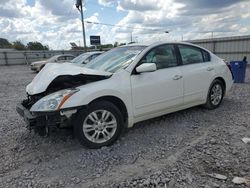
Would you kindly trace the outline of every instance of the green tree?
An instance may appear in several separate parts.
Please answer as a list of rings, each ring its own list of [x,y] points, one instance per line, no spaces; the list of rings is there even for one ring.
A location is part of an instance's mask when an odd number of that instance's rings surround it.
[[[49,50],[49,46],[47,44],[45,47],[44,45],[44,50]]]
[[[39,42],[29,42],[27,45],[27,49],[30,50],[47,50],[50,48],[48,46],[44,46]]]
[[[17,50],[25,50],[26,48],[24,44],[20,41],[14,41],[12,47],[13,45],[13,49],[14,48]]]
[[[12,46],[10,42],[6,39],[2,38],[0,38],[0,48],[11,48]]]

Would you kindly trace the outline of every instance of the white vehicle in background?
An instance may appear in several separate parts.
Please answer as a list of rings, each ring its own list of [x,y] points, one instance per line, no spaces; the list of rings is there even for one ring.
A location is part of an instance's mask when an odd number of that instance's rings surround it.
[[[94,59],[103,53],[102,51],[95,51],[91,52],[87,52],[82,54],[78,56],[69,62],[76,64],[77,65],[84,65],[88,63],[92,60]]]
[[[38,72],[48,63],[61,63],[68,62],[75,58],[76,57],[70,54],[63,54],[61,55],[56,55],[52,57],[47,60],[38,61],[34,62],[32,62],[30,66],[31,68],[31,70]]]
[[[66,63],[62,65],[54,64],[47,65],[33,80],[26,89],[29,98],[17,105],[17,112],[23,117],[30,127],[47,133],[51,126],[56,126],[60,128],[67,126],[72,126],[79,141],[84,145],[90,148],[98,148],[112,144],[118,139],[123,129],[131,127],[138,122],[159,116],[198,105],[203,105],[209,109],[214,109],[219,107],[226,93],[231,87],[233,83],[232,75],[227,65],[217,56],[205,49],[198,46],[187,43],[157,43],[150,45],[131,45],[119,47],[111,50],[101,55],[83,67],[76,66]]]

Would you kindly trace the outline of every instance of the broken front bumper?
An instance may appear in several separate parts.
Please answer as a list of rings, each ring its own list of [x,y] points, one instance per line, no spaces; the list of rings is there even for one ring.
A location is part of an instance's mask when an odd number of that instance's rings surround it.
[[[24,120],[30,127],[35,126],[37,120],[37,116],[32,114],[31,113],[28,109],[27,109],[20,103],[16,106],[16,110],[20,116],[22,116]]]
[[[22,116],[25,122],[27,123],[28,127],[28,128],[39,127],[43,127],[60,126],[61,123],[65,121],[65,119],[69,119],[62,115],[61,115],[59,111],[53,112],[49,112],[33,113],[28,110],[22,103],[20,103],[16,106],[16,110],[20,116]]]

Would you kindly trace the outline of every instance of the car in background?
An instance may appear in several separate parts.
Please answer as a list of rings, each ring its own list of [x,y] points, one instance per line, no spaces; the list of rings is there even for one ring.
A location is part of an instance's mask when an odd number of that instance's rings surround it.
[[[78,56],[69,62],[79,65],[83,65],[88,63],[92,60],[95,59],[95,58],[103,53],[102,51],[96,51],[92,52],[87,52],[82,54]]]
[[[31,66],[31,70],[38,72],[48,63],[61,63],[68,62],[74,59],[76,57],[70,54],[63,54],[61,55],[56,55],[46,60],[40,61],[32,62],[30,66]]]

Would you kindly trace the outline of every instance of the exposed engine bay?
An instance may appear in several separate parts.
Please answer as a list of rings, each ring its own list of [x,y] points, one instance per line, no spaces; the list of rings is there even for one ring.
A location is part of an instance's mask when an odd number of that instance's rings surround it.
[[[45,96],[57,91],[70,88],[77,87],[93,82],[99,81],[102,80],[107,79],[111,76],[95,75],[89,75],[80,74],[76,75],[61,75],[57,77],[50,83],[45,91],[41,93],[33,95],[29,95],[28,93],[28,98],[21,103],[28,109],[30,109],[32,106],[34,104],[39,100]]]

